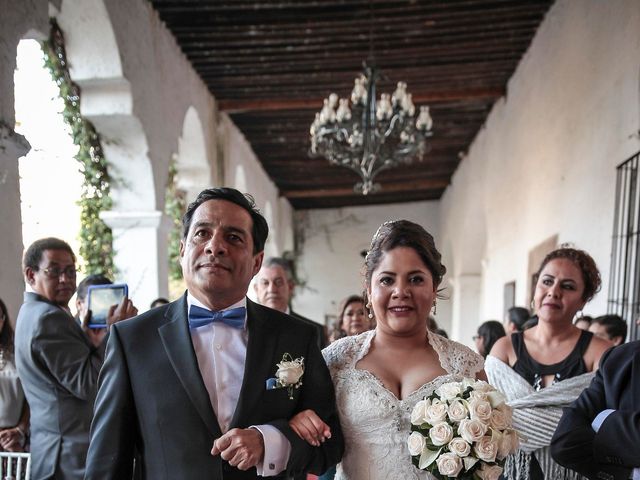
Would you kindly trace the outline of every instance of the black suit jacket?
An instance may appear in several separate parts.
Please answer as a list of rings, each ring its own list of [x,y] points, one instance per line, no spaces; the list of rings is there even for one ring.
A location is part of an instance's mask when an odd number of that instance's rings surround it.
[[[95,408],[85,479],[130,479],[134,450],[140,453],[141,479],[256,479],[256,468],[243,472],[210,453],[214,440],[222,434],[199,370],[187,323],[186,295],[179,300],[112,327]],[[329,373],[315,341],[314,331],[304,323],[294,322],[286,315],[256,304],[247,299],[248,346],[242,388],[230,428],[245,428],[252,425],[269,424],[279,429],[288,439],[292,448],[287,470],[280,478],[303,471],[322,472],[340,460],[344,446],[336,410],[334,391]],[[316,449],[300,439],[288,426],[288,419],[298,412],[308,408],[315,410],[330,425],[333,437]],[[266,390],[266,380],[275,376],[276,364],[281,361],[284,353],[305,358],[305,371],[300,388],[294,391],[294,400],[289,399],[286,389]]]
[[[290,310],[290,316],[296,319],[313,327],[317,335],[318,345],[321,350],[328,345],[327,336],[325,332],[325,328],[320,324],[297,313]]]
[[[609,349],[602,357],[599,369],[590,386],[568,407],[564,409],[563,414],[551,443],[551,452],[554,459],[559,463],[580,473],[590,479],[611,480],[621,480],[629,478],[632,468],[640,467],[640,340]],[[590,425],[595,417],[605,409],[617,410],[607,417],[596,434]]]

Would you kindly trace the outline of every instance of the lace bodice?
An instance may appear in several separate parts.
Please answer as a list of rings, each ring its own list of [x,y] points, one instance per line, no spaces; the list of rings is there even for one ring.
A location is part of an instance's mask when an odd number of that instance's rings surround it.
[[[357,336],[344,338],[327,347],[323,352],[335,386],[337,405],[345,441],[345,452],[337,471],[336,480],[387,480],[432,479],[431,474],[419,470],[412,465],[406,442],[410,432],[410,414],[416,403],[424,397],[429,395],[442,383],[459,380],[463,377],[474,377],[483,367],[483,359],[467,347],[430,332],[427,339],[437,353],[442,367],[448,373],[432,380],[401,400],[383,386],[379,379],[369,372],[355,368],[357,362],[366,355],[376,332],[371,330]]]

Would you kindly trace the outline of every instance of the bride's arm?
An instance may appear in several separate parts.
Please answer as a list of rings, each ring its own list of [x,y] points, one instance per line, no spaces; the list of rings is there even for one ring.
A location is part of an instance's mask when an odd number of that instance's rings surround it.
[[[476,379],[478,380],[482,380],[488,382],[488,378],[486,373],[484,369],[481,370],[476,373]]]
[[[318,446],[331,436],[331,431],[329,426],[319,418],[317,414],[313,410],[307,409],[297,414],[289,420],[289,425],[296,434],[311,445]]]

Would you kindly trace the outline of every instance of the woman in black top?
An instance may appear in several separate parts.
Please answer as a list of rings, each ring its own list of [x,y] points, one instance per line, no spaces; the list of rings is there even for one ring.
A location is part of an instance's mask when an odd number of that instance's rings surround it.
[[[594,261],[586,252],[571,248],[560,248],[547,255],[543,261],[538,271],[533,303],[533,309],[539,320],[536,326],[524,331],[498,340],[492,349],[490,354],[509,364],[515,371],[537,390],[541,390],[553,383],[596,370],[601,356],[612,345],[607,342],[579,329],[573,325],[573,320],[576,315],[595,294],[600,288],[600,275]],[[537,463],[533,462],[529,478],[539,478],[542,473]]]

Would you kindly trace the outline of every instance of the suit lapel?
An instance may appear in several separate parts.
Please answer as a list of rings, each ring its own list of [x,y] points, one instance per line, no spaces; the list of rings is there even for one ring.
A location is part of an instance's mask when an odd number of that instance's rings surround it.
[[[276,366],[269,361],[273,358],[277,343],[278,335],[274,328],[262,314],[258,311],[259,307],[247,298],[247,313],[248,341],[243,380],[238,402],[229,428],[237,427],[241,419],[245,418],[249,412],[253,411],[266,387],[266,380],[274,375]]]
[[[172,304],[167,311],[166,317],[169,321],[158,329],[165,350],[175,372],[196,409],[207,427],[215,437],[221,436],[221,431],[212,407],[211,402],[199,369],[188,326],[186,294],[181,300]]]

